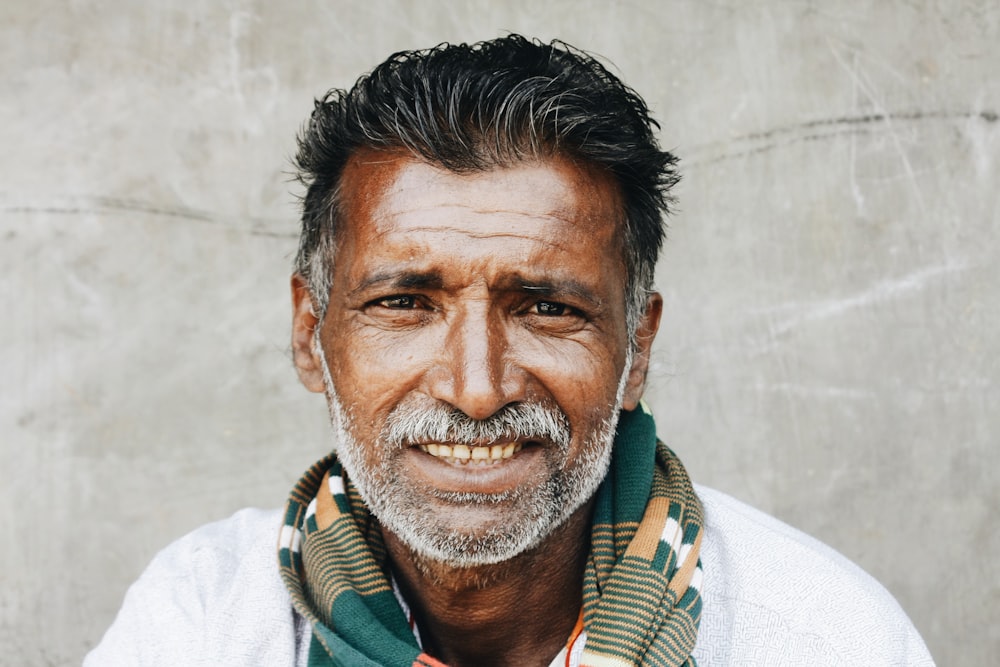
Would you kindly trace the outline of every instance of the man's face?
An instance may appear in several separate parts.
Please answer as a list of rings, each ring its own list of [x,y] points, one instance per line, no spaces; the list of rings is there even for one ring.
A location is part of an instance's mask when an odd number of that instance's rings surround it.
[[[396,153],[366,151],[353,156],[342,177],[342,214],[328,310],[319,326],[318,346],[309,353],[304,349],[312,329],[305,286],[295,282],[296,326],[293,342],[301,378],[308,388],[327,392],[343,465],[383,527],[424,556],[458,565],[503,561],[538,543],[590,498],[606,472],[619,407],[634,408],[641,393],[646,355],[659,317],[659,301],[642,322],[638,355],[630,354],[625,319],[625,271],[617,232],[622,204],[609,176],[564,159],[548,159],[480,173],[456,174]]]

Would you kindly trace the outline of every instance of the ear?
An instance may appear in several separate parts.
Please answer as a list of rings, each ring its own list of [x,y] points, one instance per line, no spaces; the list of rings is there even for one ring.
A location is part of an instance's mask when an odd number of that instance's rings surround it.
[[[649,295],[646,308],[639,321],[636,333],[636,347],[623,398],[623,409],[630,411],[636,408],[643,395],[650,358],[652,344],[658,329],[662,312],[662,298],[659,293],[654,292]]]
[[[296,272],[291,279],[291,292],[293,307],[293,315],[291,344],[293,360],[300,380],[309,391],[321,393],[325,390],[323,378],[321,355],[322,351],[314,345],[317,328],[320,324],[314,309],[306,280]]]

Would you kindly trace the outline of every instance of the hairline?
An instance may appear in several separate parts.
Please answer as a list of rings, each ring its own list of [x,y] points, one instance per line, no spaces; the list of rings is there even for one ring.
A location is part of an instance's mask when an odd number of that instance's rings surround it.
[[[344,163],[335,182],[324,197],[325,219],[316,247],[309,253],[307,284],[316,315],[322,321],[326,314],[333,285],[335,258],[339,248],[345,218],[343,185],[344,175],[362,154],[369,153],[400,156],[455,174],[485,174],[534,162],[543,164],[558,159],[565,159],[581,169],[592,169],[605,176],[614,189],[616,214],[613,221],[620,262],[625,273],[624,296],[625,317],[630,348],[636,348],[638,324],[646,309],[649,296],[654,292],[652,277],[640,275],[645,267],[640,258],[628,258],[636,241],[629,238],[632,229],[628,222],[628,205],[621,180],[605,166],[595,160],[564,149],[542,146],[540,150],[523,154],[510,160],[495,160],[480,167],[457,170],[415,153],[404,145],[376,146],[363,144],[354,148]],[[301,267],[296,265],[296,271],[301,273]]]

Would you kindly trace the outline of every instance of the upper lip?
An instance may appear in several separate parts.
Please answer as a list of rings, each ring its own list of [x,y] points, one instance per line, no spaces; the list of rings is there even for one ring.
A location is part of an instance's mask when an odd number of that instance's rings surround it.
[[[429,445],[445,445],[453,447],[457,445],[464,445],[470,448],[480,447],[505,446],[509,444],[519,444],[523,446],[534,444],[545,444],[541,439],[535,438],[502,438],[495,440],[459,441],[446,439],[442,440],[423,439],[412,442],[410,447],[417,447]]]

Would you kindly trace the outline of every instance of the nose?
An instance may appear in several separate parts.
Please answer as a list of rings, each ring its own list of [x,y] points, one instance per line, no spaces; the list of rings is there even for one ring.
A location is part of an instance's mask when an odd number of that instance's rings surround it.
[[[428,374],[428,391],[432,397],[447,403],[474,419],[485,419],[510,403],[522,400],[525,388],[524,375],[510,355],[507,326],[500,314],[491,312],[489,304],[477,303],[464,308],[447,319],[448,330],[434,367]]]

